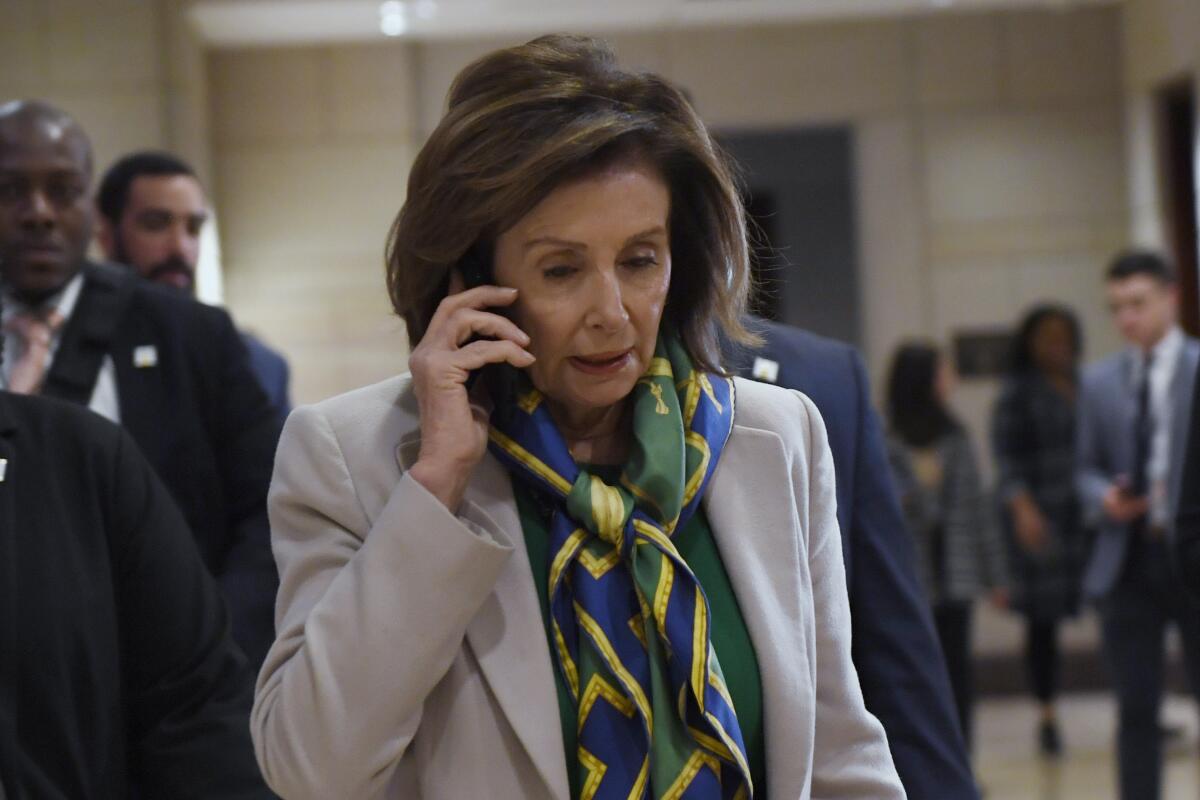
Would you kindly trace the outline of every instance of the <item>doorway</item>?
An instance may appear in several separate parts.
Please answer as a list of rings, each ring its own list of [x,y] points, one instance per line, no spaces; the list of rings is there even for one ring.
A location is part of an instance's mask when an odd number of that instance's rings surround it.
[[[1170,84],[1160,92],[1159,101],[1161,128],[1162,162],[1167,241],[1172,259],[1178,270],[1180,294],[1180,321],[1183,328],[1193,336],[1200,335],[1200,292],[1198,288],[1198,258],[1200,254],[1197,225],[1196,169],[1197,147],[1195,82],[1189,78]]]
[[[756,245],[751,264],[759,289],[751,305],[759,315],[857,345],[860,338],[856,225],[854,210],[853,139],[850,127],[834,126],[786,130],[729,132],[717,138],[742,168],[748,219]]]

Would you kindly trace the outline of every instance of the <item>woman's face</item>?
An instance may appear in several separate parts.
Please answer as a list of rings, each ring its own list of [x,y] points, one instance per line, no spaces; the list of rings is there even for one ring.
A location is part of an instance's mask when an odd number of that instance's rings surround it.
[[[537,360],[528,371],[535,386],[553,403],[574,414],[604,410],[626,398],[652,359],[671,278],[669,239],[669,188],[654,168],[638,161],[618,164],[556,188],[515,225],[498,237],[495,247],[495,276],[497,283],[520,290],[511,317],[532,339],[529,349]]]
[[[952,363],[948,357],[941,355],[938,359],[934,379],[934,395],[943,405],[947,405],[957,385],[957,373]]]
[[[1040,371],[1051,373],[1062,373],[1070,371],[1074,365],[1075,355],[1074,335],[1071,327],[1066,320],[1058,316],[1049,316],[1040,322],[1033,333],[1030,344],[1033,362]]]

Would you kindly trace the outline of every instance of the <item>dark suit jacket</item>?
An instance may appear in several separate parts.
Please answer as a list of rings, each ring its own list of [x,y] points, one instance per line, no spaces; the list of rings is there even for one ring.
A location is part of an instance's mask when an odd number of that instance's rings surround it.
[[[177,502],[194,534],[203,559],[218,580],[232,612],[234,637],[254,666],[260,664],[274,637],[273,610],[278,581],[270,544],[266,499],[279,431],[276,417],[249,367],[246,351],[227,313],[138,278],[130,272],[112,265],[85,265],[85,282],[49,371],[42,394],[86,405],[105,354],[114,361],[122,427],[128,430]]]
[[[918,800],[975,800],[979,797],[956,719],[946,669],[916,575],[914,551],[891,481],[882,431],[871,404],[867,378],[860,358],[853,347],[794,328],[759,320],[749,320],[749,326],[767,341],[760,350],[726,346],[726,365],[740,375],[751,378],[756,355],[778,364],[777,384],[806,393],[824,417],[835,467],[838,508],[852,617],[853,657],[868,708],[884,725],[896,766],[909,797]]]
[[[134,784],[146,798],[269,798],[255,763],[248,727],[253,675],[229,635],[228,613],[177,508],[128,435],[97,415],[61,402],[0,392],[0,554],[0,794],[14,800],[126,798]]]
[[[1196,595],[1200,596],[1200,380],[1196,380],[1193,394],[1190,425],[1185,449],[1184,464],[1179,494],[1175,536],[1175,552],[1183,581]]]
[[[276,415],[281,428],[292,408],[289,389],[290,371],[286,359],[251,333],[243,331],[240,336],[247,349],[251,369],[266,394]]]

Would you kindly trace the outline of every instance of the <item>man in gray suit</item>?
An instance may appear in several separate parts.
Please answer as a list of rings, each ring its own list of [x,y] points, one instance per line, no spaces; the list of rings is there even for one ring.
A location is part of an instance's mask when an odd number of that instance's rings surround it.
[[[1107,272],[1107,293],[1115,324],[1130,347],[1089,366],[1083,376],[1079,399],[1077,480],[1086,518],[1098,535],[1084,575],[1084,595],[1096,603],[1101,616],[1104,644],[1119,703],[1119,776],[1122,800],[1155,800],[1160,797],[1162,742],[1158,722],[1163,680],[1164,641],[1167,624],[1174,622],[1180,630],[1192,690],[1200,694],[1200,611],[1189,599],[1169,558],[1169,546],[1179,494],[1191,398],[1200,357],[1200,342],[1183,334],[1177,323],[1177,290],[1173,270],[1159,255],[1132,250],[1117,257]]]

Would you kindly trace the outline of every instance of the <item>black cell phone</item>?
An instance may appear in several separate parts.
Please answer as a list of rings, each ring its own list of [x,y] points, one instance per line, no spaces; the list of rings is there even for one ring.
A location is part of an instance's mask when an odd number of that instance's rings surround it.
[[[460,260],[457,266],[466,289],[472,289],[481,285],[494,285],[493,260],[490,249],[479,243],[475,243]],[[469,392],[481,375],[495,405],[511,393],[515,378],[515,370],[509,363],[491,363],[473,371],[465,383]],[[469,341],[475,341],[486,337],[476,336]],[[503,310],[495,309],[488,310],[503,314]]]
[[[457,267],[462,278],[466,289],[470,289],[494,283],[491,253],[481,244],[477,243],[471,247],[460,260]]]

